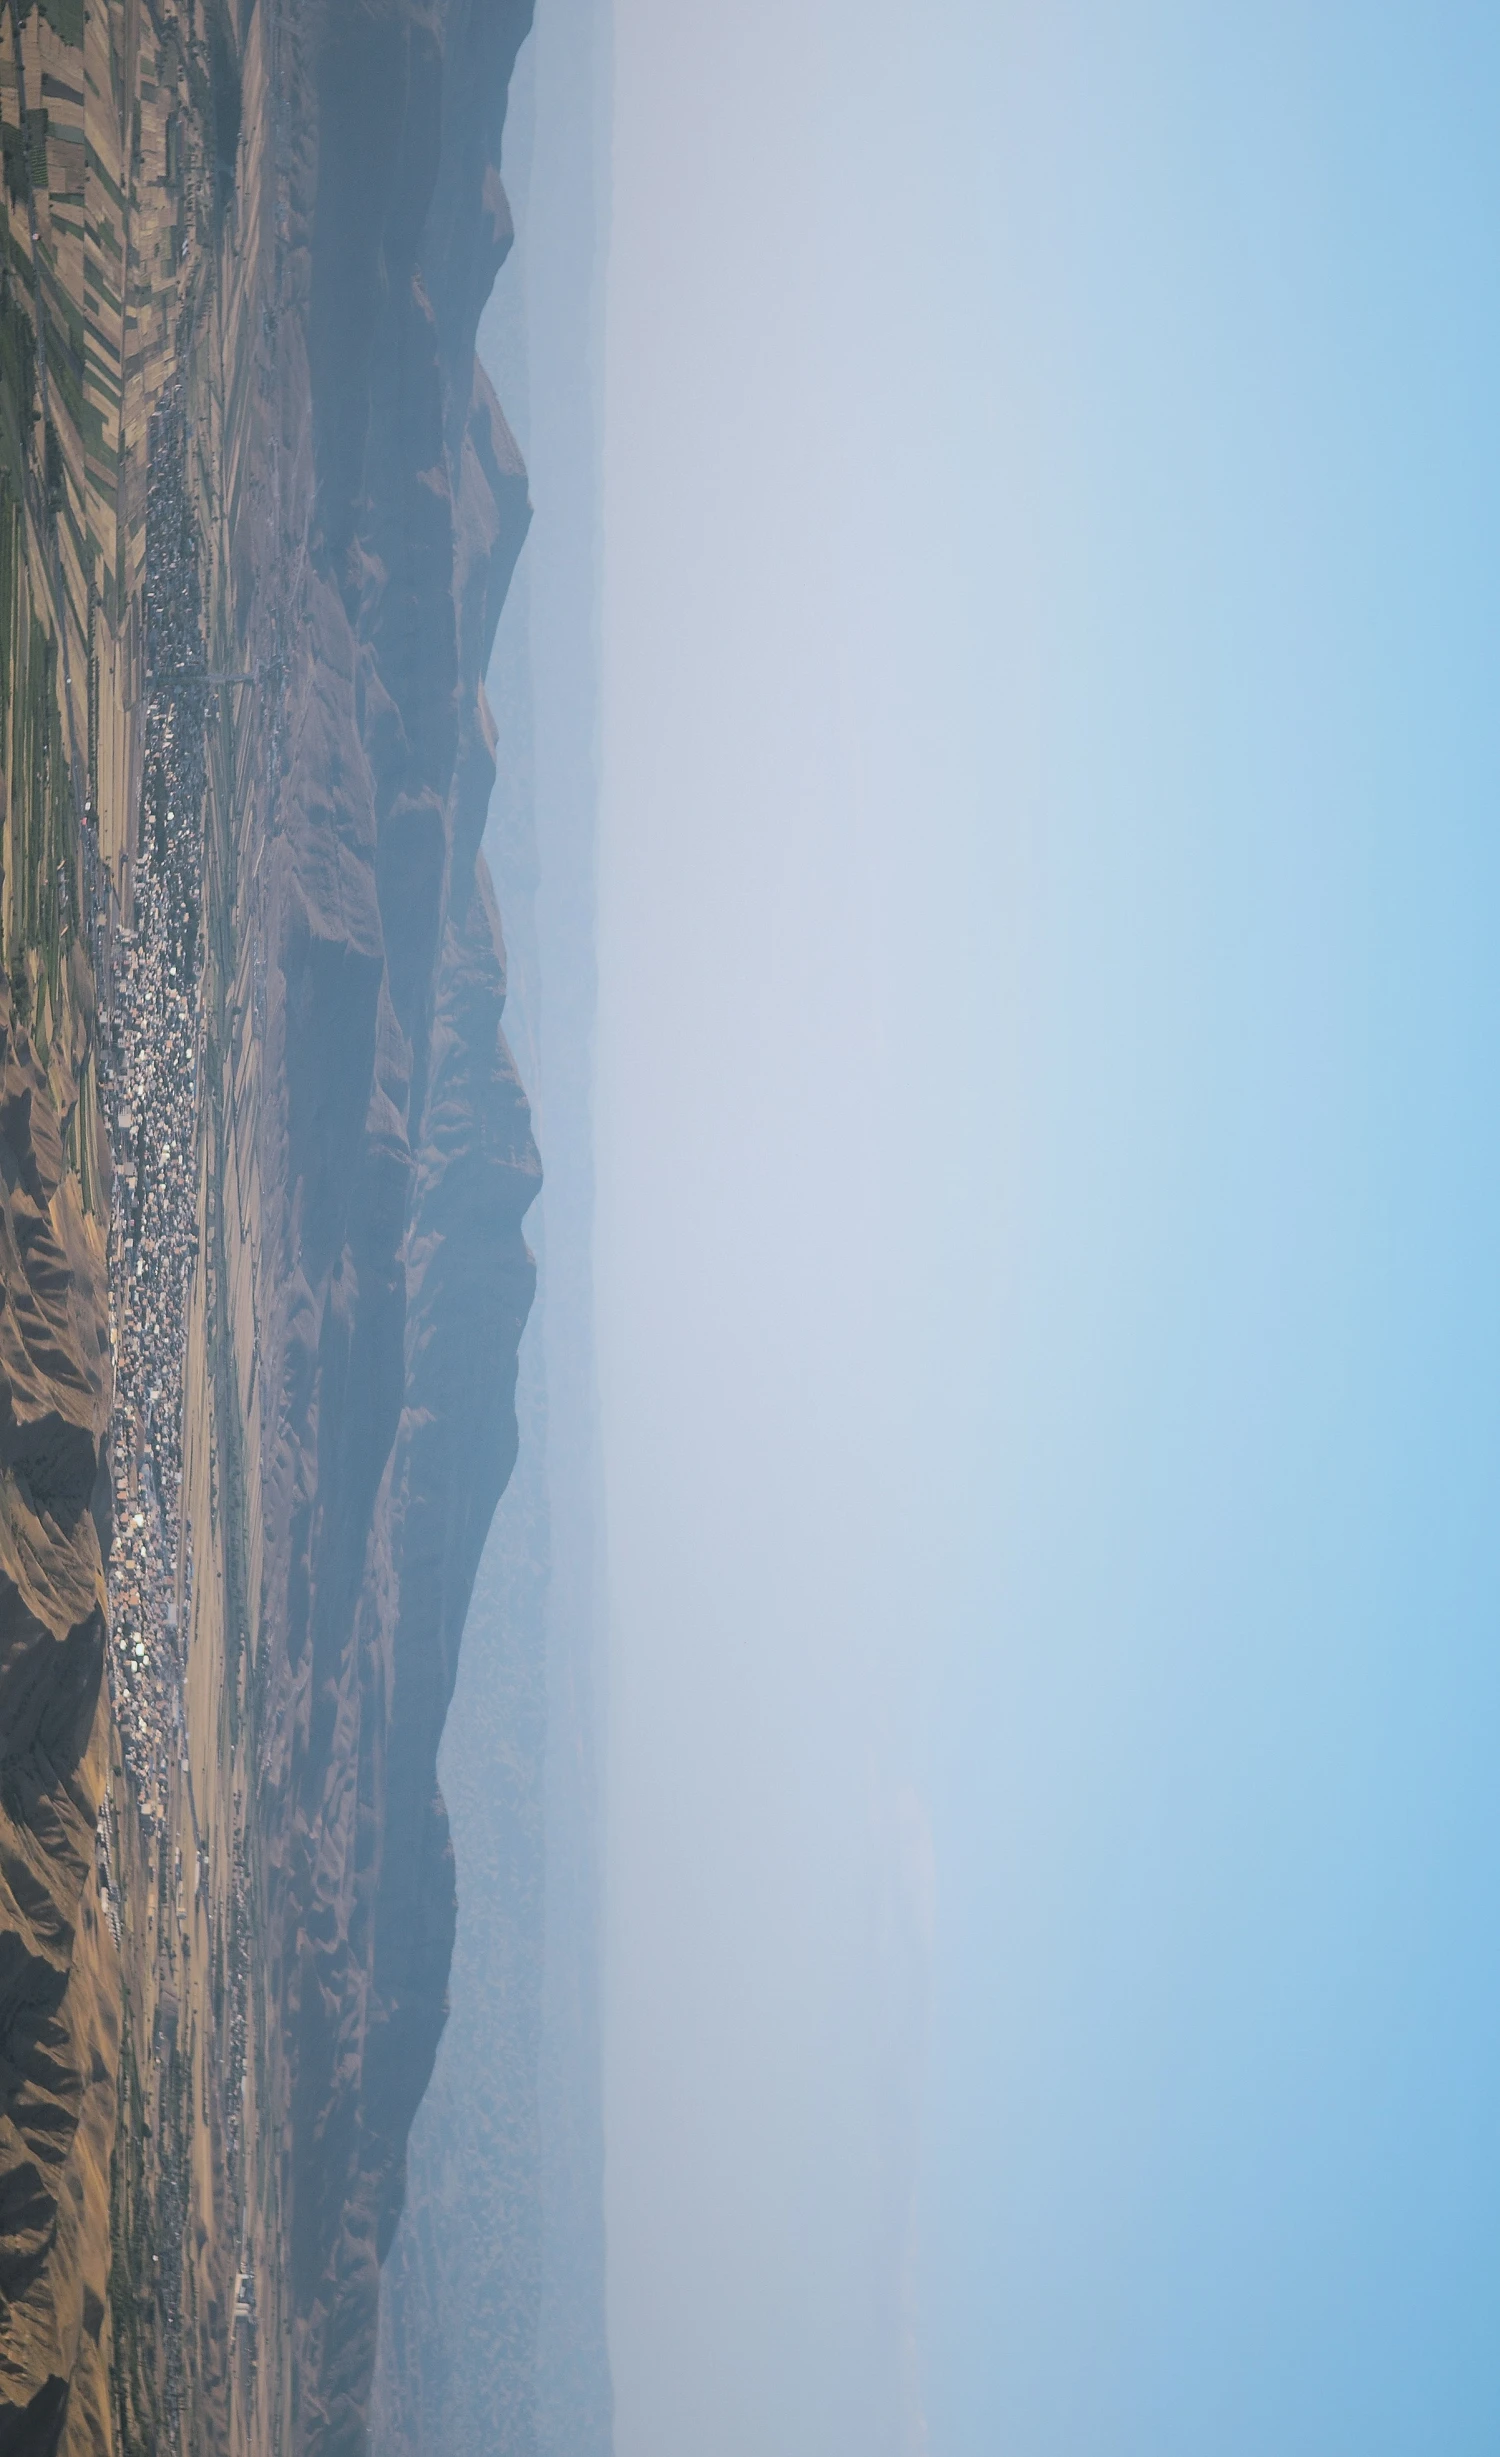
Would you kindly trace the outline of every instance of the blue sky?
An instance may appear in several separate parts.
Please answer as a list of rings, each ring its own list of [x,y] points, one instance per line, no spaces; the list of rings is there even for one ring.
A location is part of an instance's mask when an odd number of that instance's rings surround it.
[[[914,2311],[935,2457],[1469,2457],[1500,2442],[1500,2000],[1494,1948],[1500,1727],[1497,629],[1500,20],[1477,8],[1086,5],[718,11],[618,0],[606,410],[599,1272],[612,1579],[611,2227],[621,2457],[785,2457],[913,2445],[890,2339],[906,2311],[888,2074],[915,2034],[889,1980],[906,1799],[923,1804],[937,1871]]]

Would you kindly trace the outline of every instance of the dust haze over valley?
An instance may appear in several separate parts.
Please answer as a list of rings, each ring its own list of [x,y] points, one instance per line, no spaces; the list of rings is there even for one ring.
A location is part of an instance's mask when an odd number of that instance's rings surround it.
[[[5,241],[0,290],[0,1374],[0,2451],[256,2457],[604,2457],[658,2431],[635,2392],[663,2331],[676,2423],[720,2450],[920,2444],[914,2206],[932,1922],[930,1839],[900,1725],[901,1676],[852,1652],[843,1566],[817,1563],[815,1462],[793,1448],[767,1494],[783,1538],[743,1600],[767,1627],[758,1704],[738,1631],[712,1609],[745,1534],[681,1478],[653,1410],[675,1390],[682,1327],[658,1323],[660,1391],[620,1400],[621,1331],[651,1332],[658,1297],[614,1203],[600,1276],[593,1182],[632,1147],[673,1245],[692,1210],[660,1141],[680,1079],[652,1053],[653,1112],[632,1125],[619,1005],[598,1009],[597,964],[622,942],[598,904],[600,794],[620,768],[605,571],[615,29],[596,1],[442,0],[43,0],[0,25]],[[700,1587],[671,1601],[660,1635],[690,1650],[659,1707],[636,1638],[637,1569],[674,1487],[682,1507],[658,1557]],[[812,1383],[866,1373],[873,1281],[853,1275]],[[688,1151],[739,1103],[733,1070],[672,1132]],[[721,1461],[750,1489],[742,1442],[768,1392],[752,1369]],[[721,1223],[704,1222],[698,1272],[756,1274]],[[692,1865],[725,1913],[712,1949],[680,1893]],[[672,1405],[727,1433],[732,1416],[678,1387]],[[646,1017],[663,954],[639,933]],[[601,1405],[594,1336],[599,1305],[614,1405]],[[754,842],[728,809],[705,840]],[[682,2198],[686,2159],[719,2207]]]

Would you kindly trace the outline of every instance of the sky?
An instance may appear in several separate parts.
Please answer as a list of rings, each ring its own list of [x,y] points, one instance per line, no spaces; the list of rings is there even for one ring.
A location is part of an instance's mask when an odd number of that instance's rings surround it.
[[[609,2289],[619,2457],[1423,2457],[1489,2457],[1500,2441],[1500,1998],[1493,1911],[1500,1871],[1500,1187],[1496,1138],[1499,1006],[1500,18],[1478,6],[979,0],[769,0],[756,12],[616,0],[605,336],[596,1258],[611,1626],[606,2021]]]

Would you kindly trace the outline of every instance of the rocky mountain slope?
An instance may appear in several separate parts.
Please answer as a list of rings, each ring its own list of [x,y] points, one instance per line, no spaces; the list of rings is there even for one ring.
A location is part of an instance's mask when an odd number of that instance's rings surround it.
[[[506,181],[518,234],[480,325],[479,350],[524,444],[537,505],[535,526],[507,597],[486,686],[508,754],[495,783],[485,844],[506,920],[510,975],[506,1025],[544,1128],[547,1186],[527,1226],[538,1257],[538,1292],[522,1347],[517,1396],[521,1449],[481,1561],[440,1762],[459,1870],[451,2013],[409,2142],[407,2202],[383,2276],[372,2457],[606,2457],[613,2437],[603,2264],[603,2088],[598,1975],[603,1522],[593,1335],[592,1187],[599,510],[599,337],[608,181],[601,94],[608,72],[608,18],[601,0],[549,0],[516,64],[505,136]]]
[[[94,1843],[108,1757],[103,1549],[109,1540],[105,1439],[111,1396],[102,1234],[83,1209],[48,1081],[7,988],[0,987],[0,1697],[0,2339],[0,2449],[53,2446],[71,2408],[75,2440],[101,2432],[108,2404],[103,2333],[109,2266],[109,2189],[119,2028],[119,1973],[102,1913]]]

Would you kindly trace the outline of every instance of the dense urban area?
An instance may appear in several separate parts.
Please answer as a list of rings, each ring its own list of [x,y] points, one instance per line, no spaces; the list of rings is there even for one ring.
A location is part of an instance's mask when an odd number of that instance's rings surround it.
[[[183,1744],[181,1676],[192,1588],[191,1544],[180,1524],[182,1383],[187,1307],[197,1237],[196,1153],[199,1064],[204,700],[201,604],[191,514],[183,492],[183,423],[180,405],[169,401],[152,420],[146,585],[147,701],[142,805],[130,918],[92,917],[113,941],[99,973],[105,996],[105,1104],[113,1153],[114,1529],[109,1569],[112,1690],[121,1745],[147,1827],[160,1818],[164,1759]]]

